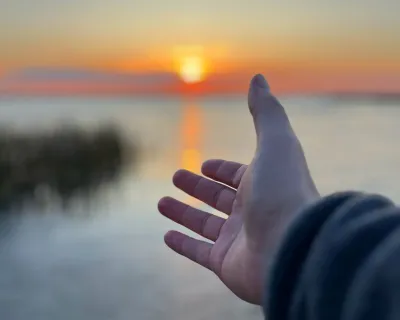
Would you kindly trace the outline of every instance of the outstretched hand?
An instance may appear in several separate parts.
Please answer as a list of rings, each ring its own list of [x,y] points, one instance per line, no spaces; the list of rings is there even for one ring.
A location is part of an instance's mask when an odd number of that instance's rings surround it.
[[[185,170],[180,170],[174,174],[173,181],[176,187],[227,215],[227,219],[222,218],[189,206],[175,199],[167,197],[160,200],[158,209],[163,215],[214,242],[213,244],[195,239],[176,231],[170,231],[165,236],[165,242],[173,250],[215,273],[229,289],[242,299],[253,304],[260,304],[262,300],[263,290],[267,269],[273,254],[277,248],[284,233],[298,210],[320,197],[309,172],[301,146],[290,124],[283,107],[270,92],[268,84],[261,75],[256,75],[251,82],[248,99],[250,111],[253,117],[257,138],[257,149],[250,166],[223,160],[208,160],[202,166],[203,177]]]

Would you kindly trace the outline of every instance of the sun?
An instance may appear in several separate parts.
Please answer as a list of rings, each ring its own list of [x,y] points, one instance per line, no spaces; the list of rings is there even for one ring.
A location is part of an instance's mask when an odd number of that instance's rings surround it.
[[[178,73],[183,81],[189,84],[196,83],[203,81],[205,77],[205,62],[203,58],[199,56],[194,55],[190,56],[182,57],[179,63],[179,69]]]

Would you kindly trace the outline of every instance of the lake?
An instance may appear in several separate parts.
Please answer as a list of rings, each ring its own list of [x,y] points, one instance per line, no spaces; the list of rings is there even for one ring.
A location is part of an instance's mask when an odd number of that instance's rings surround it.
[[[86,127],[112,122],[121,128],[126,137],[141,144],[142,154],[139,165],[126,168],[123,178],[114,185],[106,187],[89,203],[75,203],[71,209],[75,215],[61,214],[57,210],[42,212],[34,209],[14,221],[2,224],[0,237],[0,319],[61,320],[102,320],[161,319],[165,320],[238,319],[261,319],[261,309],[242,302],[227,290],[214,275],[170,251],[163,243],[163,234],[175,226],[157,213],[157,200],[164,195],[171,195],[205,209],[205,205],[199,204],[173,188],[171,178],[175,170],[182,167],[198,172],[201,162],[209,158],[224,158],[247,163],[251,160],[255,145],[255,135],[245,96],[210,98],[64,98],[0,98],[0,125],[10,126],[23,130],[37,130],[59,126],[60,122],[78,123]],[[304,147],[312,173],[320,191],[324,194],[339,190],[352,189],[383,193],[398,202],[400,198],[400,150],[398,142],[400,135],[400,101],[348,100],[319,97],[291,97],[282,100]]]

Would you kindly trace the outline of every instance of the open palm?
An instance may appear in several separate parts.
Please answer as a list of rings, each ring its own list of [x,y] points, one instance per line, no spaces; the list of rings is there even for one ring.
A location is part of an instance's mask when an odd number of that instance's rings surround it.
[[[298,209],[317,198],[318,194],[309,173],[302,149],[292,129],[282,106],[269,92],[267,84],[261,76],[256,76],[252,82],[249,95],[249,107],[254,119],[257,136],[257,149],[253,160],[249,166],[225,160],[210,160],[204,163],[202,169],[203,177],[185,170],[179,170],[174,176],[173,181],[176,187],[227,215],[227,219],[222,218],[189,206],[175,199],[167,197],[160,200],[159,209],[163,215],[214,242],[214,244],[195,239],[176,231],[169,231],[165,237],[166,244],[176,252],[211,270],[239,297],[251,303],[261,304],[263,286],[267,265],[284,231]]]

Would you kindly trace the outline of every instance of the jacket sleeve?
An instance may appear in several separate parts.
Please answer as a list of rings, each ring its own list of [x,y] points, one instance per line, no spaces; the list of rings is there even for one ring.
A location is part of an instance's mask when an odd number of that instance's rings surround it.
[[[371,195],[354,192],[332,194],[303,211],[291,225],[277,253],[269,273],[269,281],[266,285],[267,294],[263,305],[265,317],[269,320],[379,320],[400,319],[400,209],[389,200],[379,195]]]

